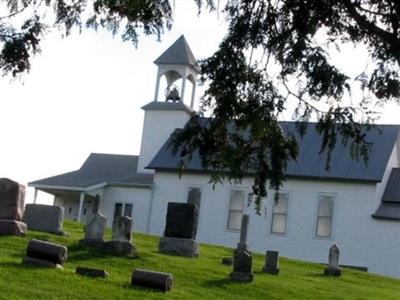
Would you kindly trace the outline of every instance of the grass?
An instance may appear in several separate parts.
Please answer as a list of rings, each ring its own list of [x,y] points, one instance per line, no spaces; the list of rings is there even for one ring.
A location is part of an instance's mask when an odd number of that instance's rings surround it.
[[[233,255],[231,249],[201,244],[201,256],[195,259],[164,255],[157,252],[158,241],[157,237],[134,233],[134,242],[141,255],[136,259],[117,258],[76,245],[83,236],[83,229],[81,225],[66,221],[65,230],[70,233],[70,237],[62,237],[55,235],[31,231],[26,238],[10,237],[0,237],[0,299],[128,299],[297,299],[400,299],[400,281],[386,277],[374,275],[350,269],[344,269],[340,278],[322,276],[324,266],[285,258],[280,258],[280,276],[261,273],[264,259],[263,255],[255,254],[253,263],[255,276],[255,281],[249,284],[229,282],[228,278],[232,267],[221,264],[221,258]],[[69,258],[63,270],[37,268],[21,264],[28,241],[33,238],[42,239],[66,245],[69,249]],[[130,286],[130,279],[132,272],[136,267],[172,273],[174,277],[173,290],[165,294],[160,292]],[[93,267],[107,270],[110,274],[109,279],[96,279],[84,277],[74,274],[77,266]]]

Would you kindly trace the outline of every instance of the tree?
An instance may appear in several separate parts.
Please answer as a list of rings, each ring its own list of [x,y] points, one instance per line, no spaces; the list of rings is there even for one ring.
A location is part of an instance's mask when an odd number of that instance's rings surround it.
[[[202,110],[193,116],[185,128],[175,134],[172,145],[176,153],[182,157],[182,164],[197,150],[201,155],[203,167],[215,170],[210,181],[216,183],[224,179],[240,181],[250,170],[255,174],[253,192],[256,208],[260,208],[261,201],[267,194],[268,188],[278,191],[282,184],[288,161],[297,159],[298,151],[295,135],[284,133],[277,119],[290,102],[296,101],[295,118],[300,135],[304,134],[311,116],[317,118],[316,130],[321,134],[321,152],[328,153],[326,165],[328,169],[330,154],[338,139],[349,147],[351,155],[367,163],[371,145],[365,137],[372,119],[369,106],[371,99],[376,102],[398,101],[400,94],[400,1],[393,0],[226,0],[222,10],[229,24],[229,29],[217,52],[209,58],[201,61],[202,81],[209,84],[202,101]],[[82,24],[95,29],[102,26],[115,34],[121,32],[123,39],[137,43],[139,33],[160,35],[173,24],[171,0],[86,1],[82,0],[68,1],[8,0],[0,2],[8,7],[8,15],[0,17],[0,43],[3,47],[0,56],[0,69],[15,76],[29,70],[31,55],[39,50],[40,36],[50,27],[59,27],[67,36],[74,27],[82,28]],[[344,100],[352,90],[349,77],[330,61],[328,48],[332,46],[340,47],[341,42],[365,45],[374,64],[374,70],[359,75],[360,87],[366,95],[357,106],[347,106]],[[8,21],[21,14],[30,15],[19,30]],[[43,13],[52,6],[56,20],[50,25],[43,22]],[[194,0],[200,10],[204,4],[212,11],[220,1],[206,0]],[[207,109],[211,110],[211,119],[200,118]],[[81,20],[87,15],[86,22]]]

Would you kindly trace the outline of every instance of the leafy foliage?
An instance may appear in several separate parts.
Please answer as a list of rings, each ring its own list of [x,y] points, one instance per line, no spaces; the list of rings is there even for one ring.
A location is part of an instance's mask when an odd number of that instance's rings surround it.
[[[202,99],[202,110],[193,116],[185,128],[175,135],[173,145],[175,150],[182,158],[182,168],[194,152],[198,151],[202,158],[203,167],[214,171],[210,182],[217,183],[224,179],[239,181],[250,172],[256,174],[252,192],[258,211],[269,187],[277,191],[281,187],[288,161],[296,159],[299,150],[294,136],[283,132],[278,121],[281,114],[291,105],[296,105],[294,117],[300,134],[304,134],[309,121],[314,117],[318,120],[315,128],[321,135],[321,152],[328,152],[326,167],[330,166],[330,155],[338,139],[349,147],[352,157],[367,162],[371,146],[365,136],[372,120],[371,97],[380,104],[392,100],[398,101],[400,94],[400,1],[393,0],[225,0],[223,10],[229,25],[228,31],[218,50],[209,58],[200,62],[203,82],[208,84],[208,89]],[[140,33],[160,35],[172,26],[173,0],[99,0],[95,1],[79,0],[42,1],[36,0],[4,0],[0,3],[5,7],[8,15],[0,16],[0,67],[4,73],[14,76],[29,71],[31,56],[40,51],[40,38],[48,28],[57,27],[67,36],[73,28],[105,28],[113,34],[121,34],[123,40],[137,44]],[[352,91],[349,76],[333,64],[329,56],[329,48],[340,47],[341,43],[364,44],[374,64],[374,70],[361,73],[357,78],[361,83],[361,89],[368,95],[355,106],[346,104],[344,100]],[[193,0],[199,9],[218,9],[221,1],[207,0]],[[28,16],[20,28],[14,20]],[[53,10],[54,20],[48,20],[48,10]],[[211,111],[211,118],[202,118],[205,111]]]

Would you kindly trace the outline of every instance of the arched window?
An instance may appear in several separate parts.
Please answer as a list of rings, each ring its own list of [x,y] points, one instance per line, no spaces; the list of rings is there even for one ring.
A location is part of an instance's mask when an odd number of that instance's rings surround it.
[[[232,191],[230,201],[228,220],[228,224],[227,228],[230,230],[240,230],[243,213],[243,211],[245,200],[245,195],[243,191],[239,191],[235,190],[237,191]]]
[[[332,233],[332,225],[334,198],[333,196],[320,195],[319,197],[318,216],[317,221],[316,236],[319,237],[331,237]]]
[[[279,197],[277,202],[275,203],[274,204],[272,216],[272,220],[271,233],[278,234],[286,234],[287,230],[287,226],[288,204],[289,198],[288,194],[280,193],[279,192]]]

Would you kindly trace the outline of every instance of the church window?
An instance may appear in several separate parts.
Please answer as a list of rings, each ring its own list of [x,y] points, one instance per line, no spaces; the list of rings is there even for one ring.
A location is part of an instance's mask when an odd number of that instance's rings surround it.
[[[240,191],[236,190],[231,192],[230,204],[229,209],[228,224],[227,228],[230,230],[240,230],[245,200],[245,195],[243,191]]]
[[[287,221],[288,209],[289,195],[284,193],[279,193],[278,201],[274,201],[274,205],[272,215],[272,220],[271,233],[276,234],[286,234],[287,232]]]
[[[332,233],[332,229],[333,207],[333,201],[334,197],[331,196],[321,195],[319,197],[318,215],[317,220],[316,236],[319,237],[331,237]]]

